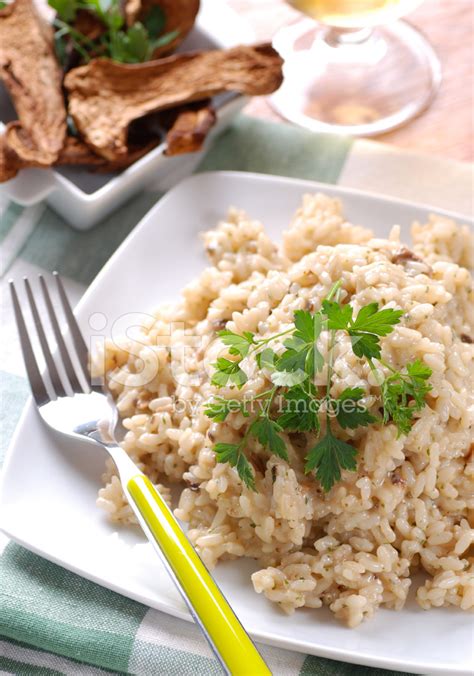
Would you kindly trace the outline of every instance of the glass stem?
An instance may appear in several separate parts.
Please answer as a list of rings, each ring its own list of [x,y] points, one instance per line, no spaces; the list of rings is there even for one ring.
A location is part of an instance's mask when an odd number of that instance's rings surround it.
[[[327,27],[323,39],[328,45],[334,48],[360,45],[369,41],[372,35],[373,31],[371,28],[356,28],[358,29],[347,28]]]

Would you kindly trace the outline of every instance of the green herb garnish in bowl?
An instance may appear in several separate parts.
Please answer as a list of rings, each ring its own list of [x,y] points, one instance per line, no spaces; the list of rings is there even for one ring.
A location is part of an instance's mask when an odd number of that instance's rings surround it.
[[[120,0],[48,0],[48,4],[57,12],[54,20],[56,52],[62,64],[66,65],[72,53],[76,52],[84,63],[92,58],[100,56],[124,63],[138,63],[150,60],[157,49],[171,43],[179,35],[177,30],[165,32],[166,18],[164,10],[159,5],[153,5],[144,18],[127,25],[125,15]]]

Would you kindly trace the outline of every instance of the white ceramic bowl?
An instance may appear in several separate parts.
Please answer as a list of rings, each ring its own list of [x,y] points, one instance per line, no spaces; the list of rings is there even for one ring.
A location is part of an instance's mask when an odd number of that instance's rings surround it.
[[[0,185],[0,190],[11,200],[23,206],[29,206],[45,199],[51,207],[64,217],[73,227],[83,230],[89,229],[138,192],[152,182],[157,189],[167,189],[178,180],[191,173],[214,136],[224,129],[247,101],[242,97],[222,107],[218,112],[218,120],[206,141],[203,151],[169,158],[164,156],[162,145],[155,148],[127,169],[118,174],[99,174],[75,167],[63,167],[55,169],[24,169],[13,179]],[[226,3],[219,0],[201,0],[201,7],[195,27],[178,51],[230,47],[237,44],[248,44],[254,41],[253,31]],[[6,122],[16,117],[5,89],[0,86],[0,120]]]

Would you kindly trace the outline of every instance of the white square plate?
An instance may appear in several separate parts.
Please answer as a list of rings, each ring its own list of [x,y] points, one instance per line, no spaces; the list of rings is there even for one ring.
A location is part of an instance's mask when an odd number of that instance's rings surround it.
[[[94,281],[76,310],[84,333],[92,336],[99,312],[107,318],[106,333],[120,318],[120,333],[137,321],[127,313],[146,312],[161,302],[176,299],[182,287],[202,270],[206,263],[198,233],[216,224],[231,204],[245,209],[251,216],[262,220],[271,236],[278,238],[306,192],[323,191],[342,200],[348,220],[371,227],[378,236],[386,236],[394,222],[401,225],[404,238],[413,219],[425,220],[432,209],[343,188],[292,179],[230,172],[218,172],[191,176],[160,200],[128,237]],[[138,532],[121,528],[117,532],[94,503],[105,457],[80,444],[76,449],[45,428],[30,403],[26,408],[6,459],[0,502],[2,528],[6,534],[29,549],[93,581],[167,613],[190,620],[185,607],[156,556]],[[288,618],[263,597],[254,593],[249,576],[256,563],[242,560],[218,565],[215,576],[248,630],[257,640],[277,646],[349,662],[418,673],[471,674],[473,653],[472,616],[454,609],[435,609],[425,612],[411,600],[402,612],[380,609],[375,617],[353,631],[339,625],[326,610],[303,610]],[[449,214],[460,221],[467,219]]]

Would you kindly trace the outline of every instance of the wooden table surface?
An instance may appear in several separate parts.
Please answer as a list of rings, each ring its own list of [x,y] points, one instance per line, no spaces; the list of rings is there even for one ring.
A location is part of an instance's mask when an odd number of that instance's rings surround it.
[[[440,56],[443,72],[443,80],[439,91],[430,108],[398,130],[376,137],[375,140],[390,143],[398,147],[464,161],[474,161],[474,124],[473,120],[474,74],[474,50],[473,46],[474,4],[471,0],[427,0],[409,16],[408,20],[426,35]],[[298,14],[281,0],[227,0],[254,28],[258,40],[269,40],[279,27],[295,19]],[[280,119],[265,100],[253,100],[246,112],[269,119]]]

